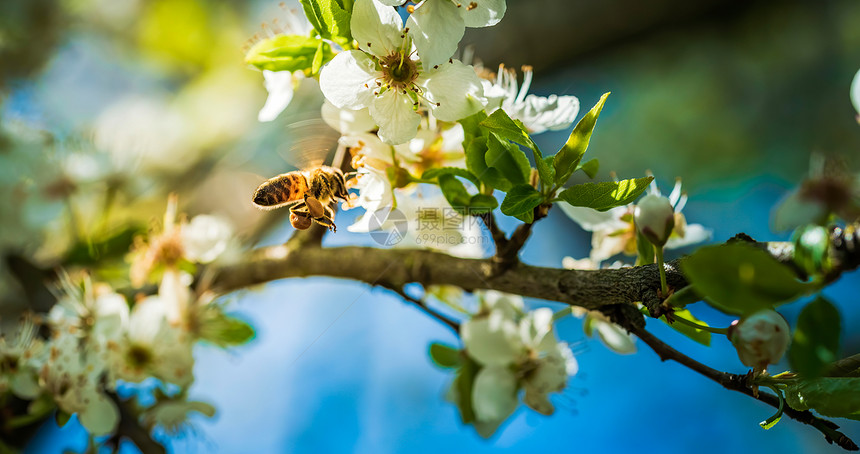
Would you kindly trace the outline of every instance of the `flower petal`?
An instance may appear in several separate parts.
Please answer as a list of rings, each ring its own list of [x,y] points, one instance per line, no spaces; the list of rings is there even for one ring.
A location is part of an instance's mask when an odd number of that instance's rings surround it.
[[[578,224],[582,229],[587,231],[610,230],[617,230],[626,227],[627,223],[620,220],[620,217],[627,212],[627,207],[616,207],[607,211],[602,212],[588,207],[577,207],[564,203],[557,204],[569,218]]]
[[[398,144],[406,142],[415,136],[422,117],[415,112],[413,103],[410,97],[394,90],[388,90],[375,98],[370,106],[370,113],[379,126],[378,136],[385,142],[391,144]]]
[[[93,389],[89,390],[85,390],[83,396],[83,401],[87,403],[85,408],[79,412],[78,416],[81,423],[93,436],[100,436],[112,433],[115,429],[119,421],[119,413],[115,404],[104,395]]]
[[[321,109],[321,115],[323,120],[330,126],[342,134],[346,135],[363,133],[371,130],[375,128],[376,124],[370,115],[367,109],[354,110],[338,108],[326,99]]]
[[[375,79],[381,75],[376,70],[373,60],[363,52],[352,50],[337,54],[332,60],[323,67],[320,73],[320,88],[326,98],[336,107],[358,110],[369,106],[373,98],[373,90],[375,86]]]
[[[380,57],[390,55],[402,45],[404,40],[401,38],[403,26],[402,19],[395,9],[385,5],[375,0],[357,0],[354,5],[350,26],[353,37],[359,44],[360,49]]]
[[[481,0],[475,3],[477,5],[475,8],[459,7],[458,11],[463,19],[467,27],[486,27],[495,25],[502,19],[506,11],[506,0]]]
[[[425,1],[412,13],[407,21],[407,26],[415,44],[419,56],[425,68],[431,68],[447,61],[456,52],[458,45],[464,34],[465,25],[458,12],[459,8],[449,1]]]
[[[481,369],[476,376],[472,393],[472,401],[476,419],[480,421],[490,422],[504,420],[516,410],[518,404],[516,392],[517,388],[516,377],[507,367],[489,366]]]
[[[415,82],[425,89],[424,95],[430,103],[430,108],[437,119],[444,121],[456,121],[469,116],[481,110],[487,102],[483,95],[483,88],[479,79],[472,66],[464,64],[456,59],[450,63],[443,64],[437,69],[426,72]]]
[[[520,119],[532,133],[539,133],[549,130],[560,130],[570,128],[579,111],[579,100],[574,96],[561,96],[551,95],[547,98],[534,95],[528,95],[522,103],[518,105],[516,110],[511,113],[512,118]]]
[[[276,72],[267,70],[263,70],[264,82],[265,87],[268,93],[268,97],[265,104],[258,114],[258,121],[263,122],[268,122],[274,120],[289,104],[293,97],[294,91],[292,72],[286,71],[280,71]]]
[[[615,352],[621,354],[632,354],[636,352],[635,338],[625,330],[616,324],[600,320],[594,320],[593,325],[597,330],[601,341],[609,348]]]
[[[713,232],[700,224],[688,224],[685,228],[684,237],[670,236],[670,237],[665,246],[668,249],[678,248],[710,240]]]
[[[522,354],[522,344],[519,338],[516,325],[512,320],[504,318],[500,312],[495,311],[488,317],[473,318],[461,325],[461,335],[465,347],[469,355],[481,364],[502,366],[511,364]]]

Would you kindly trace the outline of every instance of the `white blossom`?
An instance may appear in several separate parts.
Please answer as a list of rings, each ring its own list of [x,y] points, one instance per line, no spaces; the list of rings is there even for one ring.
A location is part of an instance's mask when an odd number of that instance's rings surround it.
[[[320,74],[320,88],[327,99],[336,107],[357,110],[368,108],[371,116],[379,126],[378,136],[386,143],[395,144],[404,143],[415,136],[421,117],[416,110],[419,104],[425,104],[436,118],[445,121],[455,121],[468,116],[482,109],[485,103],[482,87],[472,68],[457,61],[428,65],[417,59],[409,45],[409,34],[403,30],[402,20],[393,8],[386,7],[375,0],[359,0],[355,3],[351,23],[352,34],[362,50],[352,50],[340,53],[324,66]]]
[[[195,216],[188,224],[181,226],[181,235],[183,248],[185,256],[189,260],[201,263],[210,263],[217,259],[227,248],[234,231],[229,222],[218,216],[202,214]]]
[[[500,65],[494,81],[482,79],[485,97],[488,99],[487,112],[491,113],[500,108],[504,110],[511,118],[520,120],[534,134],[541,133],[548,130],[552,131],[568,129],[572,124],[578,114],[580,106],[578,98],[570,95],[562,96],[552,95],[545,97],[534,95],[528,93],[533,77],[533,69],[528,66],[523,67],[524,77],[522,86],[518,87],[516,70]]]
[[[417,5],[408,19],[406,24],[416,43],[418,54],[428,66],[438,65],[447,60],[455,53],[465,31],[465,27],[475,28],[492,26],[498,23],[504,16],[506,9],[506,0],[482,0],[477,2],[465,3],[452,0],[425,0]],[[380,0],[384,5],[395,6],[399,0]]]
[[[329,100],[325,99],[321,108],[321,116],[325,123],[343,135],[349,135],[365,133],[375,129],[376,125],[367,108],[356,110],[335,107]]]
[[[545,307],[523,314],[520,297],[494,293],[483,299],[479,313],[461,325],[461,336],[467,354],[482,366],[475,379],[472,397],[477,422],[497,424],[509,416],[517,407],[519,388],[525,389],[524,402],[533,409],[544,414],[551,414],[555,410],[548,397],[549,393],[563,391],[569,378],[577,373],[578,365],[568,345],[557,340],[553,327],[553,312]]]
[[[111,371],[116,378],[134,382],[139,382],[150,376],[181,386],[189,385],[193,379],[192,373],[193,361],[189,336],[180,327],[169,324],[167,317],[167,307],[163,300],[157,296],[151,296],[135,304],[130,317],[127,335],[115,344],[111,352]]]
[[[292,73],[288,71],[277,71],[263,70],[264,81],[264,85],[268,93],[267,99],[264,105],[259,112],[258,117],[258,121],[263,122],[270,122],[277,118],[289,104],[293,97],[296,86],[300,83],[303,78],[303,74],[299,71]]]
[[[114,431],[119,420],[119,412],[114,403],[101,391],[99,385],[105,364],[103,354],[96,354],[92,351],[80,351],[78,337],[66,332],[61,332],[50,341],[50,356],[40,372],[40,378],[46,390],[53,395],[55,401],[60,409],[69,414],[77,414],[82,425],[94,436],[106,435]]]
[[[43,342],[36,337],[36,325],[28,318],[18,324],[12,336],[0,335],[0,392],[10,391],[16,396],[23,399],[35,399],[41,392],[36,376],[39,369],[43,363],[45,347]]]

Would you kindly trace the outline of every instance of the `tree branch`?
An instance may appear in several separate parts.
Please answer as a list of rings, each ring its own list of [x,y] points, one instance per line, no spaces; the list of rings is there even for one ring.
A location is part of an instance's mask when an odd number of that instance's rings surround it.
[[[454,321],[437,311],[429,307],[425,301],[413,297],[407,294],[403,288],[399,288],[382,284],[382,286],[398,294],[404,300],[413,304],[436,320],[453,330],[456,335],[459,335],[460,326],[458,322]]]
[[[499,274],[494,273],[495,265],[493,259],[468,259],[455,257],[439,252],[411,249],[382,249],[366,247],[293,247],[289,244],[258,249],[245,261],[216,269],[211,289],[222,293],[279,279],[296,277],[321,276],[345,278],[376,285],[384,274],[385,282],[398,287],[408,283],[419,283],[423,285],[454,285],[469,291],[489,289],[552,301],[558,301],[590,309],[599,309],[608,304],[632,304],[636,302],[658,302],[656,290],[660,284],[656,264],[632,268],[596,270],[568,270],[530,266],[519,263]],[[667,262],[667,276],[670,285],[676,289],[688,285],[678,268],[678,261]]]
[[[718,383],[727,389],[743,393],[775,408],[779,408],[779,398],[775,395],[762,392],[755,393],[748,383],[749,375],[741,375],[721,372],[697,361],[681,353],[662,341],[642,327],[631,324],[624,324],[625,328],[638,337],[656,353],[662,361],[673,360]],[[800,422],[812,426],[821,432],[829,443],[834,443],[847,450],[858,450],[858,446],[849,438],[837,430],[840,427],[831,421],[817,417],[809,411],[799,411],[785,405],[784,414]]]

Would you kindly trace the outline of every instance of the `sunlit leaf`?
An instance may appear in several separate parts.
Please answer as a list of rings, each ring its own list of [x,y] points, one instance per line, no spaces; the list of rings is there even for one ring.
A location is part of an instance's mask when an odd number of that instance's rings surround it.
[[[555,184],[565,184],[569,178],[577,168],[588,147],[590,139],[599,116],[609,93],[605,93],[595,105],[578,123],[574,128],[565,144],[555,155],[553,161],[553,166],[555,173]]]
[[[654,177],[644,177],[642,178],[623,180],[616,182],[582,183],[566,189],[558,194],[558,198],[574,206],[588,207],[601,211],[605,211],[617,206],[627,205],[635,200],[646,189]]]

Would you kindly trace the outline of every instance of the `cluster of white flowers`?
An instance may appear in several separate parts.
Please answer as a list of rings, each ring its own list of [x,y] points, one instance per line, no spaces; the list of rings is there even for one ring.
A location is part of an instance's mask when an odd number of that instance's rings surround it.
[[[489,291],[482,294],[480,312],[461,325],[461,335],[466,353],[482,367],[475,377],[471,400],[476,420],[480,423],[496,425],[511,415],[519,405],[520,390],[524,390],[523,402],[536,411],[548,415],[554,413],[554,407],[549,399],[549,393],[564,391],[569,378],[576,374],[578,365],[568,345],[558,341],[553,326],[553,312],[547,308],[540,308],[525,314],[522,297]]]
[[[162,234],[152,236],[150,243],[135,255],[140,279],[149,280],[157,269],[160,273],[160,283],[157,294],[139,299],[132,303],[105,283],[94,284],[87,275],[64,275],[56,303],[44,318],[27,317],[12,335],[0,337],[0,392],[8,391],[21,398],[48,400],[67,415],[76,414],[81,424],[94,436],[110,434],[117,428],[120,416],[116,398],[117,386],[123,382],[138,383],[153,377],[165,385],[185,390],[193,383],[193,344],[213,332],[205,323],[218,317],[212,317],[211,297],[196,298],[190,288],[192,276],[176,267],[180,259],[199,264],[213,261],[224,252],[233,230],[224,221],[209,215],[196,216],[190,223],[176,224],[175,197],[169,204]],[[182,407],[212,416],[214,409],[207,403],[186,401],[183,393],[159,400],[142,413],[144,418],[169,430],[177,430],[184,420],[164,408]],[[52,334],[43,341],[37,334],[40,325],[46,325]],[[37,406],[35,411],[50,410],[54,406]]]
[[[345,50],[332,42],[332,49],[336,54],[319,72],[319,86],[326,99],[322,112],[323,119],[342,134],[340,145],[350,149],[358,177],[351,183],[360,195],[347,206],[364,208],[368,214],[350,228],[354,231],[368,231],[370,215],[397,207],[402,199],[427,192],[404,187],[418,180],[424,170],[449,166],[464,168],[463,130],[457,121],[483,110],[489,113],[503,107],[512,118],[520,120],[534,133],[570,127],[579,112],[579,100],[573,96],[538,96],[528,93],[533,74],[527,67],[522,87],[518,87],[516,72],[502,66],[496,75],[453,59],[465,27],[486,27],[494,25],[502,19],[506,8],[505,0],[484,1],[467,5],[447,0],[426,0],[408,8],[409,16],[405,23],[396,8],[405,2],[397,0],[356,0],[349,27],[358,48]],[[288,104],[297,80],[293,72],[264,70],[269,98],[259,117],[265,121],[275,118]],[[441,197],[422,198],[422,208],[446,209],[450,206]],[[290,29],[309,30],[310,24],[292,24]],[[426,206],[428,200],[442,200],[442,204]],[[300,22],[292,16],[290,24]]]

